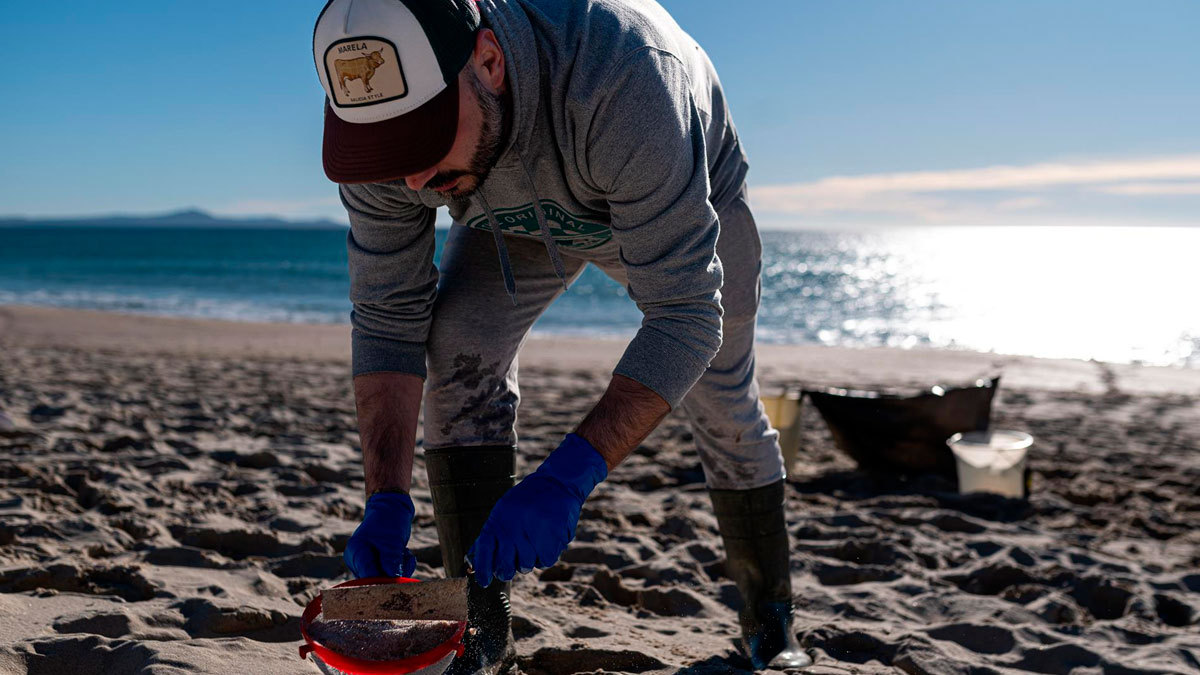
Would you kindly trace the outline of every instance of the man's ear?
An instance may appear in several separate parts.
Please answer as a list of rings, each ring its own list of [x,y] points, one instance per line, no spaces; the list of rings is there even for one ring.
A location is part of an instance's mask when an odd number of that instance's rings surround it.
[[[475,48],[472,56],[471,63],[479,80],[489,87],[493,93],[500,94],[506,89],[505,55],[494,32],[486,28],[482,28],[477,32]]]

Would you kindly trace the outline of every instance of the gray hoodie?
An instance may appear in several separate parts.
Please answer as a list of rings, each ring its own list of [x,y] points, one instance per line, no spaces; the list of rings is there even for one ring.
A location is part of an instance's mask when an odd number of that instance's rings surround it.
[[[512,133],[496,165],[471,201],[449,201],[433,190],[412,191],[403,181],[340,187],[350,217],[349,254],[351,285],[354,373],[403,372],[425,376],[425,348],[439,273],[433,263],[435,207],[447,206],[455,223],[494,232],[508,291],[519,301],[500,234],[541,239],[561,276],[560,253],[588,259],[618,256],[628,275],[628,292],[645,317],[614,372],[639,381],[675,407],[701,376],[721,345],[721,263],[715,252],[719,228],[716,212],[739,193],[748,169],[715,70],[704,52],[659,5],[649,0],[479,0],[486,26],[494,30],[505,53],[513,104]]]

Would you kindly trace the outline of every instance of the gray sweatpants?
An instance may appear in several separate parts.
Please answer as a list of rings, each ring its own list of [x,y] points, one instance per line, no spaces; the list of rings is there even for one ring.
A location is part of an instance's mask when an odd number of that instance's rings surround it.
[[[491,232],[454,225],[451,230],[439,265],[440,281],[427,348],[427,377],[424,404],[424,443],[426,448],[516,443],[515,421],[519,399],[517,354],[535,321],[563,290],[540,239],[507,236],[506,243],[516,281],[519,304],[514,306],[506,292]],[[710,489],[750,489],[773,483],[784,476],[777,431],[771,427],[761,405],[755,377],[754,336],[760,293],[761,241],[743,189],[738,198],[718,212],[721,228],[716,251],[724,267],[722,345],[709,368],[682,401]],[[623,286],[628,283],[617,255],[582,258],[570,251],[561,250],[568,280],[574,282],[589,261]]]

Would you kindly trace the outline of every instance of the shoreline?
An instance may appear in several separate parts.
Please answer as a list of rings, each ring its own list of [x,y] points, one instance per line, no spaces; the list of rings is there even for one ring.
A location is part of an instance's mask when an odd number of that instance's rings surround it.
[[[758,378],[764,388],[802,382],[806,386],[927,388],[936,384],[962,384],[1000,373],[1005,387],[1057,391],[1200,394],[1200,369],[999,354],[937,348],[841,347],[830,346],[761,344],[757,346]],[[350,363],[349,325],[266,323],[152,316],[103,311],[0,304],[0,343],[108,350],[126,353],[242,358],[289,359]],[[617,363],[628,341],[622,339],[531,336],[519,355],[522,367],[557,369],[609,369]]]

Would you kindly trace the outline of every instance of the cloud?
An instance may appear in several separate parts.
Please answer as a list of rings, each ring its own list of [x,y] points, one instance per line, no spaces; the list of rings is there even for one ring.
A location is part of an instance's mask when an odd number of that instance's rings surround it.
[[[811,182],[753,187],[752,194],[755,209],[767,213],[803,216],[889,215],[904,216],[917,223],[968,222],[986,218],[998,211],[1047,212],[1071,203],[1071,193],[1088,192],[1129,197],[1200,194],[1200,154],[1148,158],[1082,162],[1050,162],[1019,166],[1004,165],[941,171],[919,171],[830,177]]]
[[[1041,207],[1048,204],[1048,200],[1042,197],[1031,196],[1003,200],[995,204],[995,208],[1002,211],[1014,211],[1030,209]]]
[[[1140,183],[1130,183],[1097,187],[1096,191],[1109,194],[1139,196],[1200,195],[1200,181],[1192,182]]]

